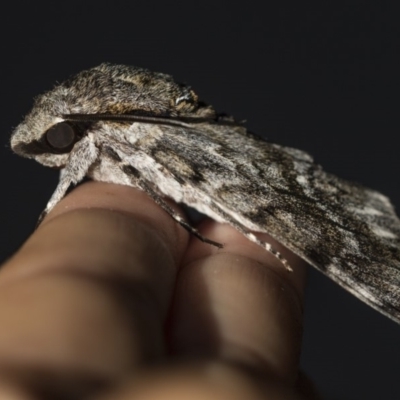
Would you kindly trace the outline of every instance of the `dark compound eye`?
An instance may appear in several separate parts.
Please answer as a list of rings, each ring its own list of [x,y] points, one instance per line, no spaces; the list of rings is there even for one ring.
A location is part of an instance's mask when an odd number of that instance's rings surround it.
[[[46,139],[49,145],[55,149],[60,151],[65,150],[72,146],[76,139],[76,133],[74,129],[70,124],[65,122],[62,122],[49,129],[46,133]]]

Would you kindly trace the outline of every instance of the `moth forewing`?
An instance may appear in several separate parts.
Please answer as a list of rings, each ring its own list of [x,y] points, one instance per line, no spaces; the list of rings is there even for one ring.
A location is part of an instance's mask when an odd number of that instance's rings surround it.
[[[286,261],[269,244],[258,241],[253,232],[266,232],[359,298],[399,323],[400,319],[400,222],[387,198],[380,193],[343,180],[322,170],[308,154],[298,150],[266,142],[248,132],[231,118],[217,114],[212,107],[198,100],[197,96],[189,87],[177,83],[168,75],[151,72],[144,69],[118,65],[103,64],[80,73],[38,98],[31,112],[17,128],[12,136],[11,145],[16,152],[50,166],[62,168],[59,184],[47,206],[47,212],[64,196],[68,187],[88,176],[96,180],[134,186],[144,190],[179,223],[203,240],[196,230],[182,221],[165,203],[161,196],[166,196],[192,207],[218,221],[228,222],[251,240],[263,246],[287,265]]]

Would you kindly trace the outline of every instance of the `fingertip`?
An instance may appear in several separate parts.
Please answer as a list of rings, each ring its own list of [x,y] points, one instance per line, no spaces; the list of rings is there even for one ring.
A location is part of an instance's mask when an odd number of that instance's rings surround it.
[[[270,252],[264,248],[248,239],[244,235],[228,224],[222,224],[210,219],[205,219],[199,225],[198,229],[204,237],[213,239],[218,238],[219,242],[223,244],[223,248],[219,248],[205,244],[195,238],[191,238],[190,242],[185,255],[183,264],[188,264],[202,258],[227,253],[241,255],[261,264],[267,264],[269,269],[277,274],[293,286],[301,299],[302,299],[306,282],[307,268],[307,263],[282,245],[276,240],[269,235],[264,233],[254,233],[257,238],[271,245],[273,249],[279,252],[288,262],[293,271],[288,271],[284,264]]]
[[[188,240],[188,234],[146,194],[130,187],[94,182],[89,182],[78,187],[59,203],[22,247],[0,271],[0,326],[7,326],[0,334],[0,358],[3,369],[16,364],[21,371],[27,374],[37,366],[43,371],[43,380],[52,380],[56,387],[62,387],[68,379],[68,371],[84,371],[82,379],[90,375],[96,380],[112,381],[145,364],[165,356],[164,325],[171,302],[178,267]]]
[[[273,373],[285,382],[294,382],[296,378],[300,351],[303,309],[302,296],[305,278],[305,263],[271,238],[262,234],[260,238],[269,242],[287,258],[294,271],[289,273],[282,263],[260,246],[252,242],[228,225],[205,220],[199,227],[201,234],[225,245],[221,251],[192,239],[178,277],[175,298],[172,311],[173,315],[172,324],[174,351],[182,356],[203,354],[208,357],[222,357],[240,365],[246,365],[269,374]]]
[[[93,210],[100,209],[110,213],[121,213],[127,216],[127,219],[132,218],[139,224],[141,223],[149,229],[153,229],[155,234],[161,236],[162,240],[166,242],[168,248],[173,249],[173,255],[178,264],[186,248],[189,238],[188,233],[183,229],[158,205],[143,191],[129,186],[91,181],[78,186],[56,205],[52,211],[44,218],[41,227],[58,217],[70,212],[78,210]],[[169,206],[177,212],[183,214],[179,207],[173,202],[169,202]]]

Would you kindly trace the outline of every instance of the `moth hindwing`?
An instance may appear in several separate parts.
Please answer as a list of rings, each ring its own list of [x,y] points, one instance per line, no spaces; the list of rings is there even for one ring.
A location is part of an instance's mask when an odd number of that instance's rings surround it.
[[[259,242],[253,232],[266,232],[359,298],[399,323],[400,319],[400,222],[389,200],[378,192],[345,181],[324,171],[304,152],[264,141],[249,133],[231,118],[217,114],[212,107],[200,101],[190,87],[177,83],[168,75],[129,66],[103,64],[82,72],[37,98],[32,109],[12,135],[11,146],[17,154],[35,159],[44,165],[61,168],[60,181],[45,210],[49,211],[62,199],[69,187],[87,176],[95,180],[134,186],[144,190],[180,223],[199,236],[193,228],[183,222],[163,201],[163,195],[188,205],[218,221],[229,223],[249,238],[267,248],[285,263],[281,256],[267,243]]]

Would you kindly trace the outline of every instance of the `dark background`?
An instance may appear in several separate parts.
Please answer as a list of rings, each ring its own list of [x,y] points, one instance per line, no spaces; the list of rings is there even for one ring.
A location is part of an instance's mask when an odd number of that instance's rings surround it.
[[[10,133],[31,106],[33,97],[80,70],[94,66],[104,61],[136,65],[171,74],[178,80],[190,83],[200,96],[219,110],[232,114],[238,119],[246,119],[249,128],[273,141],[307,150],[330,172],[377,189],[390,197],[400,210],[398,122],[399,92],[399,37],[395,29],[400,14],[390,6],[396,4],[375,1],[281,2],[277,5],[260,2],[187,2],[181,5],[160,1],[153,2],[76,2],[31,2],[13,1],[2,11],[1,36],[1,134],[0,163],[3,186],[2,190],[0,260],[4,260],[14,252],[31,232],[38,216],[56,186],[57,173],[31,161],[22,159],[12,154],[8,144]],[[304,343],[301,364],[327,399],[400,399],[400,328],[344,291],[322,275],[311,270],[306,301]]]

